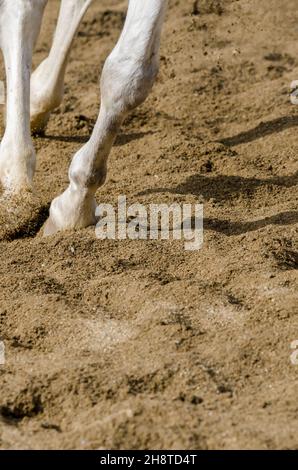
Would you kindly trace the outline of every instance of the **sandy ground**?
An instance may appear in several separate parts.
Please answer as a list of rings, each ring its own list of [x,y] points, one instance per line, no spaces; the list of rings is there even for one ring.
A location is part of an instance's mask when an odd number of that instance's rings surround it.
[[[0,446],[4,449],[106,449],[182,448],[211,449],[293,449],[298,447],[297,421],[298,417],[297,388],[298,366],[291,365],[291,341],[298,340],[297,239],[297,200],[298,108],[289,101],[289,84],[298,77],[297,0],[200,0],[174,0],[170,2],[162,43],[160,76],[149,100],[128,118],[110,156],[108,181],[97,195],[98,202],[117,203],[118,194],[126,194],[129,201],[142,203],[201,202],[205,211],[205,239],[202,251],[186,252],[181,241],[99,241],[92,228],[44,239],[37,234],[46,218],[50,201],[67,186],[67,169],[73,153],[87,140],[99,107],[98,76],[105,59],[117,39],[123,22],[126,2],[114,0],[96,0],[81,25],[67,73],[65,102],[52,116],[45,137],[34,139],[38,155],[36,189],[40,199],[39,211],[28,226],[11,233],[11,241],[0,241],[0,335],[6,347],[6,364],[0,367]],[[50,0],[34,60],[35,66],[45,57],[50,45],[58,7],[57,0]]]

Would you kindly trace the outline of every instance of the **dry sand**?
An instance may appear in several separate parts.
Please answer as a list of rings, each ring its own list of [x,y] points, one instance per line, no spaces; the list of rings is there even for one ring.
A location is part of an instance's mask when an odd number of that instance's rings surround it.
[[[39,155],[35,181],[39,201],[32,220],[9,229],[9,239],[0,241],[0,336],[6,345],[6,364],[0,367],[0,447],[4,449],[89,449],[102,448],[125,449],[229,449],[233,448],[290,449],[298,448],[298,366],[291,365],[291,341],[298,339],[297,240],[297,200],[298,108],[289,101],[289,84],[298,77],[297,0],[201,0],[197,9],[194,0],[171,0],[162,42],[160,75],[151,97],[128,118],[110,156],[108,181],[97,195],[98,202],[117,203],[118,194],[126,194],[129,201],[145,203],[201,202],[205,210],[205,241],[202,251],[186,252],[181,241],[100,241],[95,238],[94,227],[45,239],[39,236],[51,200],[67,186],[67,171],[72,155],[89,137],[99,106],[98,75],[122,28],[126,2],[114,0],[95,0],[80,28],[67,73],[65,101],[52,116],[45,137],[33,139]],[[49,50],[59,2],[50,0],[34,60],[35,67]]]

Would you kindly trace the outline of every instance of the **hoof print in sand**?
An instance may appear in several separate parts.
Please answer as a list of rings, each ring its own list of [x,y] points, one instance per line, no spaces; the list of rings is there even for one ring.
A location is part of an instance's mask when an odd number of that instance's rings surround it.
[[[26,191],[20,195],[10,194],[3,194],[0,199],[0,241],[26,237],[35,235],[46,217],[46,209],[41,204],[37,196],[30,192]]]

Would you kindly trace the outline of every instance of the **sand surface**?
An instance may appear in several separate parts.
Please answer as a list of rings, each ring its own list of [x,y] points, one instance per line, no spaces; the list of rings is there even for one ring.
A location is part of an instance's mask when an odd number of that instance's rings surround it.
[[[298,367],[290,364],[291,342],[298,339],[297,232],[298,107],[289,102],[289,84],[298,77],[297,0],[200,0],[171,0],[163,35],[160,76],[149,99],[127,119],[110,157],[108,181],[97,193],[97,201],[116,204],[119,195],[126,195],[130,202],[150,203],[197,202],[205,204],[205,239],[202,251],[186,252],[182,241],[97,241],[93,227],[44,239],[38,234],[47,216],[50,201],[67,186],[67,169],[75,151],[88,139],[99,108],[98,75],[120,32],[127,2],[112,0],[95,0],[80,28],[67,71],[65,101],[52,116],[45,137],[33,139],[39,156],[35,183],[39,202],[30,216],[7,228],[9,239],[0,241],[0,337],[6,346],[6,363],[0,367],[0,448],[5,449],[153,449],[269,449],[298,447]],[[34,58],[34,67],[47,55],[60,2],[50,0]],[[0,122],[3,134],[3,107]]]

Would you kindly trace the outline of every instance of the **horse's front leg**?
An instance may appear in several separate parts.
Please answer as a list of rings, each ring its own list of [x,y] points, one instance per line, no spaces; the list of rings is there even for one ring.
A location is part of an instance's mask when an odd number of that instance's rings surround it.
[[[70,166],[69,175],[70,184],[63,194],[54,200],[51,206],[50,217],[45,227],[44,233],[48,235],[60,230],[86,227],[95,223],[95,201],[94,196],[97,189],[105,182],[108,156],[124,119],[130,111],[142,103],[148,95],[153,85],[158,71],[160,38],[167,0],[130,0],[124,28],[117,44],[106,61],[101,78],[101,109],[95,126],[89,141],[76,153]]]
[[[0,147],[0,180],[4,189],[10,193],[18,193],[27,188],[31,188],[35,167],[36,159],[30,132],[30,80],[33,48],[39,32],[43,13],[47,0],[2,0],[0,4],[0,44],[3,54],[5,65],[7,84],[6,119],[6,128]]]

